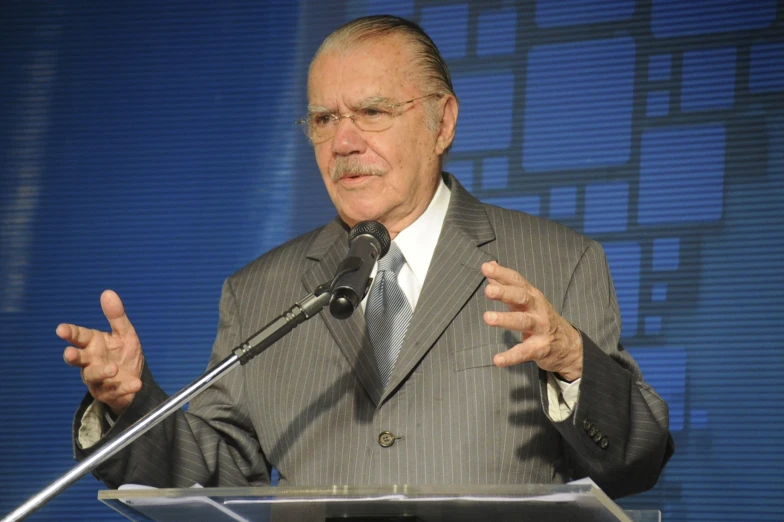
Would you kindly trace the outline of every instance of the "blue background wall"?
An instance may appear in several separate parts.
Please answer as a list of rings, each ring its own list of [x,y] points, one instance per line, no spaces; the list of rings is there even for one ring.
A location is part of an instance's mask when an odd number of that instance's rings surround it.
[[[774,0],[701,0],[379,1],[224,2],[159,0],[124,6],[95,2],[10,2],[0,7],[0,72],[0,396],[0,514],[6,513],[71,467],[70,418],[84,391],[76,371],[64,365],[54,327],[61,321],[104,327],[97,298],[105,287],[117,290],[140,334],[151,366],[164,389],[174,392],[204,370],[217,322],[217,305],[222,279],[260,253],[331,218],[333,212],[306,141],[292,123],[304,112],[307,63],[321,39],[347,19],[386,11],[416,20],[430,33],[449,62],[461,103],[458,136],[447,168],[481,199],[548,217],[582,231],[605,244],[625,321],[622,337],[651,382],[670,403],[677,452],[654,491],[621,502],[628,508],[662,508],[665,521],[782,520],[784,471],[783,349],[784,231],[784,37],[781,2]],[[121,520],[94,499],[100,484],[88,476],[30,520]]]

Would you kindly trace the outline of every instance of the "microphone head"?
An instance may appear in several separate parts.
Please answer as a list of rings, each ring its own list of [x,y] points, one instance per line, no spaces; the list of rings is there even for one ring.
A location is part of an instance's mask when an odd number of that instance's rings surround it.
[[[374,221],[363,221],[353,227],[348,235],[349,256],[341,262],[338,268],[338,275],[333,283],[329,307],[331,314],[338,319],[345,319],[351,316],[364,297],[367,290],[367,283],[374,263],[388,252],[391,242],[388,231],[381,223]]]
[[[375,239],[378,243],[379,253],[379,259],[387,253],[391,244],[391,238],[385,226],[376,221],[363,221],[356,224],[349,233],[348,238],[348,244],[351,245],[356,238],[362,235],[369,235]]]
[[[358,303],[355,305],[349,297],[345,295],[332,295],[329,305],[329,309],[332,316],[340,320],[344,320],[350,317],[353,313]]]

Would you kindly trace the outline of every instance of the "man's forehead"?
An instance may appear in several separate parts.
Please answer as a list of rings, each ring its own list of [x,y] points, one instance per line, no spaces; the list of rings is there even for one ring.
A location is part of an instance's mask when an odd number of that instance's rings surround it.
[[[399,96],[399,91],[415,88],[411,65],[411,60],[406,54],[405,46],[391,44],[399,43],[386,38],[374,42],[358,44],[347,49],[323,51],[314,61],[308,80],[308,92],[309,102],[313,104],[333,104],[337,102],[336,96],[344,97],[344,102],[360,103],[372,98],[394,100]]]

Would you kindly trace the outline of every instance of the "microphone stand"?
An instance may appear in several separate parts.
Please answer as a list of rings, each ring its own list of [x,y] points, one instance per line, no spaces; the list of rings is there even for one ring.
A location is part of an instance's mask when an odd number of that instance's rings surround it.
[[[215,381],[239,365],[243,365],[261,353],[300,324],[314,316],[330,302],[332,284],[346,271],[351,271],[353,266],[340,271],[333,282],[320,285],[316,290],[292,306],[283,314],[268,324],[235,349],[232,354],[148,413],[127,429],[27,501],[14,511],[5,517],[1,522],[15,522],[26,518],[68,487],[151,429],[208,387]]]

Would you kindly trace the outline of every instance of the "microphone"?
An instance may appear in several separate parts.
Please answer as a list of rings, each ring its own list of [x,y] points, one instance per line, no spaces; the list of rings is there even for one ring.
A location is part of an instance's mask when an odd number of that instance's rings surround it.
[[[338,266],[331,290],[331,296],[329,306],[331,314],[338,319],[346,319],[351,316],[364,297],[369,287],[370,275],[377,260],[384,256],[390,247],[391,241],[388,231],[381,223],[374,221],[363,221],[354,226],[349,233],[348,239],[349,249],[348,255]]]

